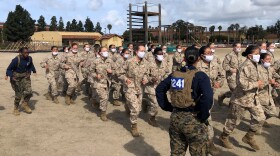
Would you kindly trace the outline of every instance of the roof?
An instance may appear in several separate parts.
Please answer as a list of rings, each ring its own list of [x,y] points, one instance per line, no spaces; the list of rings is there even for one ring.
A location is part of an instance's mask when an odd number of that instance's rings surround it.
[[[123,39],[123,37],[116,34],[109,34],[101,36],[98,40],[109,39],[116,36],[122,39]]]
[[[42,31],[38,32],[35,32],[34,35],[36,34],[53,35],[59,35],[63,37],[61,38],[74,39],[84,39],[88,38],[97,40],[98,39],[103,36],[100,33],[96,32],[70,32],[54,31]]]

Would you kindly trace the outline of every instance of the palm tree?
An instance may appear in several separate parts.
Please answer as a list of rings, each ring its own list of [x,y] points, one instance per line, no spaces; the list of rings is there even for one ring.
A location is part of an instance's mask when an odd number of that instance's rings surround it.
[[[219,35],[220,37],[220,33],[222,29],[222,28],[221,24],[219,27],[218,25]]]
[[[236,40],[236,36],[237,38],[238,31],[240,27],[240,26],[237,22],[234,26],[236,33],[234,40],[235,42]]]
[[[210,28],[209,26],[209,30],[211,34],[211,36],[215,35],[214,34],[215,26],[213,24]],[[213,42],[213,38],[212,38],[212,42]]]
[[[107,27],[109,31],[109,35],[110,33],[111,28],[112,30],[112,25],[110,24],[108,24]]]

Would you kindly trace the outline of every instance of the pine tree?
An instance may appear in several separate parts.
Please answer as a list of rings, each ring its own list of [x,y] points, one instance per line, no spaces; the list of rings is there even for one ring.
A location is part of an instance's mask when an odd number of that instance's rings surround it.
[[[95,28],[95,32],[98,32],[103,35],[102,31],[102,27],[101,27],[99,22],[98,21]]]
[[[59,20],[58,31],[63,31],[64,29],[64,25],[62,17],[61,16]]]
[[[79,32],[83,32],[84,30],[83,23],[80,21],[79,21],[77,27],[77,29]]]
[[[68,21],[66,25],[66,31],[71,31],[71,27],[70,29],[71,25],[70,21]]]
[[[53,16],[51,19],[50,29],[48,30],[53,31],[57,31],[57,23],[56,16]]]
[[[31,36],[34,34],[35,28],[34,23],[35,25],[35,20],[32,19],[28,11],[21,7],[23,6],[17,4],[14,12],[9,12],[7,19],[7,20],[4,25],[3,34],[7,40],[8,41],[16,42],[17,41],[29,41]]]
[[[73,19],[71,24],[70,27],[70,31],[77,32],[78,31],[77,27],[78,29],[77,24],[77,23],[76,19]]]
[[[38,25],[37,31],[45,31],[46,29],[46,25],[45,18],[41,15],[37,21],[37,27]]]
[[[94,27],[93,23],[90,19],[90,18],[87,17],[86,22],[85,20],[85,25],[84,26],[85,32],[93,32],[94,31]]]

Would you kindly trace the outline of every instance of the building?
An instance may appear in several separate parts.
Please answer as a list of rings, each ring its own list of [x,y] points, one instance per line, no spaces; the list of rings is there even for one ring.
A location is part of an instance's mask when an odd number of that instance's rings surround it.
[[[95,44],[98,44],[102,46],[109,47],[109,45],[114,44],[116,46],[122,46],[123,44],[123,37],[116,34],[109,34],[101,36]]]
[[[93,45],[94,45],[96,41],[100,39],[103,36],[99,33],[95,32],[68,32],[50,31],[42,31],[40,32],[35,32],[32,36],[31,38],[33,42],[35,42],[52,45],[59,46],[70,45],[74,42],[80,44],[78,45],[83,45],[87,43]]]

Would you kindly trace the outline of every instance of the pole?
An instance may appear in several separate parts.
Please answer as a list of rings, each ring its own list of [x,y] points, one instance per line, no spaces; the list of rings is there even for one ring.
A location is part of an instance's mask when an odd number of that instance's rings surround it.
[[[158,42],[161,46],[162,44],[162,40],[161,27],[161,4],[159,4],[159,25],[158,29],[159,33],[158,38]]]
[[[129,42],[132,43],[132,17],[131,13],[132,9],[132,5],[130,2],[129,7]]]
[[[148,44],[148,12],[147,5],[147,1],[145,1],[145,6],[144,7],[145,11],[144,9],[145,13],[144,18],[144,23],[145,37],[145,44]]]

